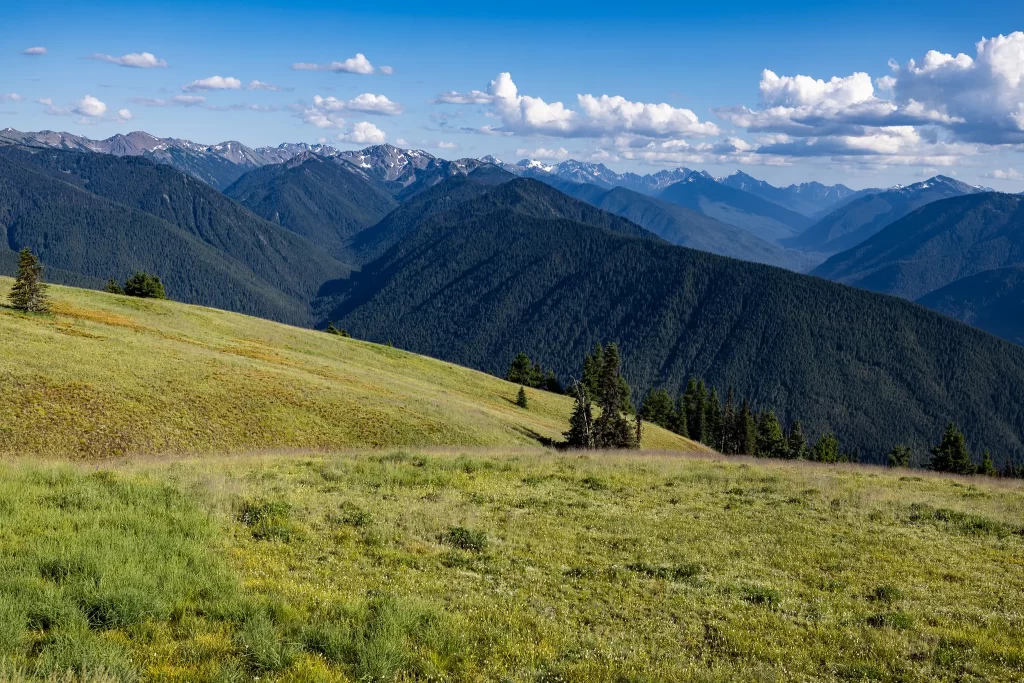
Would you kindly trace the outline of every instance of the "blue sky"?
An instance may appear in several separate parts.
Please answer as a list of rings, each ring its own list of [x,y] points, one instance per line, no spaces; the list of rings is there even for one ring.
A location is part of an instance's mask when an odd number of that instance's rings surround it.
[[[0,127],[64,130],[97,138],[137,129],[211,144],[233,138],[251,146],[324,140],[339,147],[359,147],[378,141],[421,148],[447,158],[493,154],[504,159],[532,156],[602,160],[613,169],[645,171],[682,165],[722,175],[738,168],[778,184],[815,179],[858,187],[907,183],[939,172],[1006,190],[1024,189],[1024,32],[1024,3],[990,2],[970,6],[949,2],[784,3],[736,2],[727,4],[559,2],[473,3],[181,2],[41,2],[7,3],[0,47]],[[22,54],[32,47],[45,47],[45,55]],[[121,66],[149,61],[153,68]]]

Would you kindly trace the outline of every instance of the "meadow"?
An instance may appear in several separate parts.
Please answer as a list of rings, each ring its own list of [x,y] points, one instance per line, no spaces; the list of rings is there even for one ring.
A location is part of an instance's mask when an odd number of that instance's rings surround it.
[[[648,453],[582,454],[458,449],[137,459],[99,464],[66,464],[22,458],[1,464],[0,653],[8,678],[52,678],[72,672],[83,680],[222,681],[226,680],[689,681],[1012,681],[1024,675],[1024,504],[1020,483],[929,475],[871,468]]]
[[[510,682],[797,681],[1011,681],[1024,679],[1024,486],[1021,481],[945,476],[911,470],[724,457],[655,427],[646,427],[643,451],[592,453],[551,450],[541,444],[560,438],[572,405],[568,398],[530,389],[528,410],[513,405],[518,386],[484,374],[392,348],[199,307],[53,287],[54,316],[32,316],[0,307],[0,681],[506,681]]]

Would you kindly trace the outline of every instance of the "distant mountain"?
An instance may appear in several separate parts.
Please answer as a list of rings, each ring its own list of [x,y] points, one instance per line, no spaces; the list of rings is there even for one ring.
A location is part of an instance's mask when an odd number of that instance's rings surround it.
[[[924,205],[942,199],[980,192],[985,188],[971,186],[946,176],[936,176],[931,179],[904,187],[900,186],[876,193],[869,193],[833,211],[798,236],[786,240],[782,243],[788,247],[825,254],[834,254],[856,246],[895,221]]]
[[[704,172],[691,174],[684,180],[669,186],[660,194],[661,198],[728,224],[741,228],[765,241],[774,242],[797,235],[811,224],[811,219],[751,193],[722,184]]]
[[[137,156],[121,157],[7,145],[0,148],[0,232],[6,249],[32,248],[46,266],[100,282],[112,277],[122,280],[138,268],[159,275],[165,281],[170,296],[177,299],[302,324],[309,320],[309,302],[324,281],[346,275],[351,269],[294,232],[260,218],[232,200],[186,174]],[[62,279],[72,285],[82,282]]]
[[[740,171],[736,172],[726,177],[718,179],[721,184],[754,194],[791,210],[809,217],[819,217],[860,196],[880,191],[876,189],[855,191],[841,184],[827,186],[815,181],[781,187],[774,186]]]
[[[602,164],[569,160],[551,165],[535,160],[524,159],[514,164],[505,163],[492,156],[486,156],[483,160],[501,167],[505,170],[516,175],[544,180],[548,177],[553,177],[563,180],[580,184],[588,184],[607,189],[622,187],[644,194],[655,196],[665,188],[690,176],[694,171],[684,168],[668,169],[652,174],[641,175],[629,172],[619,174]]]
[[[1024,265],[985,271],[957,280],[918,299],[917,303],[1024,346]]]
[[[997,268],[1024,265],[1024,198],[1000,193],[980,193],[951,198],[927,204],[892,224],[852,249],[834,256],[813,271],[815,275],[874,291],[883,292],[914,300],[962,278]]]
[[[638,400],[649,387],[662,386],[673,392],[682,388],[688,375],[699,375],[718,387],[732,386],[752,398],[756,409],[775,408],[786,421],[799,417],[812,435],[833,428],[846,449],[857,449],[865,460],[879,462],[894,443],[906,442],[920,449],[932,443],[950,418],[964,427],[973,447],[991,448],[998,458],[1024,455],[1024,414],[1016,408],[1024,402],[1024,349],[913,304],[790,272],[671,245],[564,195],[535,180],[521,179],[464,192],[473,176],[443,182],[412,200],[433,203],[427,211],[404,205],[388,216],[405,215],[401,237],[350,279],[327,285],[322,320],[331,319],[363,339],[393,342],[396,346],[500,374],[517,352],[524,351],[554,369],[563,380],[578,374],[583,355],[597,342],[617,341],[623,350],[625,372]]]
[[[573,183],[550,175],[537,178],[567,194],[636,223],[671,243],[734,258],[802,271],[811,268],[816,262],[801,252],[785,249],[771,242],[765,241],[742,229],[726,224],[682,206],[621,187],[617,187],[607,190],[594,185]]]
[[[362,230],[377,223],[398,204],[386,186],[367,171],[348,162],[319,156],[310,152],[303,152],[283,163],[263,166],[247,173],[225,190],[226,195],[236,200],[258,215],[301,235],[338,258],[346,256],[345,246],[350,238]]]

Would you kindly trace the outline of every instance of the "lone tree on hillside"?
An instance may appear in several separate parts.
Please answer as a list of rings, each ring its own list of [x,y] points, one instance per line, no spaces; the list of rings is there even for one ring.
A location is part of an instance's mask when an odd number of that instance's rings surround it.
[[[137,270],[126,282],[124,288],[124,293],[130,296],[145,298],[166,299],[165,289],[159,276],[151,275]]]
[[[19,266],[15,283],[9,295],[10,304],[16,309],[27,312],[40,313],[49,313],[49,301],[46,291],[46,286],[42,281],[42,272],[43,268],[38,258],[26,247],[21,250],[19,256]]]
[[[836,463],[840,461],[840,447],[838,439],[830,432],[826,432],[820,436],[813,449],[811,459],[818,462],[827,463]]]
[[[594,421],[594,443],[597,448],[638,448],[633,431],[622,413],[625,403],[622,390],[624,383],[620,373],[620,358],[617,345],[613,343],[604,348],[602,369],[599,385],[598,403],[602,414]]]
[[[935,471],[969,475],[975,473],[976,469],[972,461],[966,445],[963,433],[956,428],[951,421],[947,426],[940,444],[931,450],[932,458],[930,468]]]
[[[802,430],[802,425],[800,421],[794,421],[787,438],[788,456],[791,459],[806,459],[808,453],[807,442]]]
[[[888,463],[889,467],[909,467],[912,454],[912,449],[905,445],[896,445],[888,454]]]
[[[998,471],[993,462],[989,451],[985,450],[983,453],[982,462],[977,471],[980,474],[993,477],[998,476]]]
[[[516,401],[516,405],[521,408],[526,409],[528,408],[528,399],[524,387],[520,386]]]
[[[787,458],[789,454],[789,447],[778,421],[773,411],[769,410],[762,414],[758,422],[754,453],[757,457],[776,458]]]

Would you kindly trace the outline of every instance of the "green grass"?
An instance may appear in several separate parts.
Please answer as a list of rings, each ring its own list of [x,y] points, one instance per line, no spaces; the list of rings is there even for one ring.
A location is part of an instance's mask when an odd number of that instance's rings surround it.
[[[278,448],[331,449],[346,447],[427,446],[539,447],[542,439],[560,439],[572,407],[570,399],[528,388],[530,410],[514,406],[518,387],[489,375],[392,348],[211,309],[165,301],[144,300],[67,287],[51,287],[55,316],[26,315],[0,306],[0,454],[25,454],[94,459],[128,454],[228,452]],[[707,450],[653,425],[646,427],[644,446],[651,449]],[[5,302],[12,280],[0,277],[0,301]]]
[[[1024,492],[1019,482],[944,477],[862,467],[640,454],[563,455],[546,452],[484,452],[455,450],[138,459],[99,466],[10,460],[0,468],[0,670],[30,680],[77,672],[107,680],[210,681],[236,680],[663,681],[1013,681],[1024,676]]]

